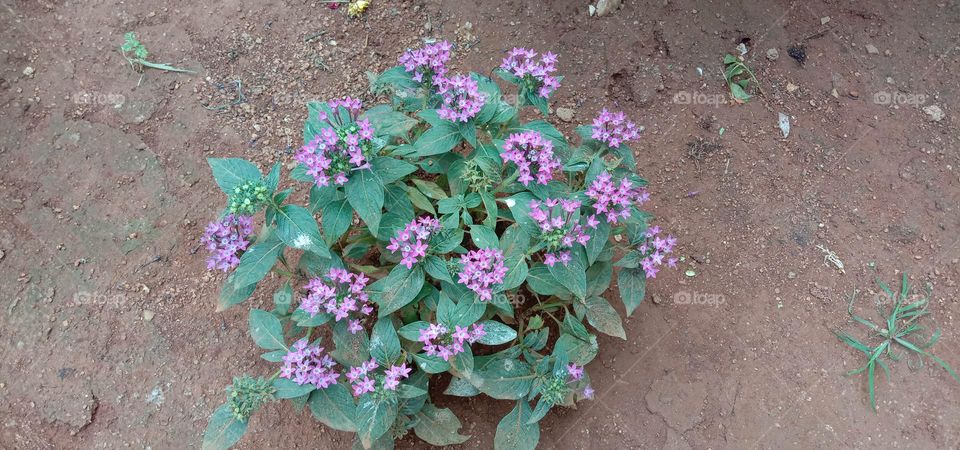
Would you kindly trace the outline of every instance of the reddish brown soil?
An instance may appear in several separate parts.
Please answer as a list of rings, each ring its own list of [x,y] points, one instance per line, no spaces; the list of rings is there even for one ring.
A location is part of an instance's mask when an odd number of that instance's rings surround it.
[[[377,1],[360,21],[313,1],[0,1],[0,300],[0,448],[194,448],[233,374],[272,372],[247,335],[246,307],[270,301],[265,289],[243,307],[216,314],[213,306],[222,275],[207,272],[197,238],[223,201],[205,165],[206,156],[246,157],[262,164],[289,159],[300,139],[305,100],[367,92],[366,70],[383,71],[404,50],[426,37],[447,38],[469,48],[456,56],[457,69],[487,71],[511,45],[556,51],[565,80],[553,106],[576,108],[576,122],[586,122],[603,106],[620,108],[645,127],[637,158],[656,195],[651,207],[664,228],[680,236],[684,268],[661,274],[648,290],[648,300],[626,324],[628,342],[602,337],[600,358],[588,369],[598,389],[597,400],[578,409],[553,412],[542,423],[544,448],[944,448],[960,446],[960,385],[930,363],[917,372],[895,363],[891,380],[879,377],[879,414],[870,411],[864,378],[842,375],[862,363],[862,356],[838,342],[831,331],[847,326],[847,295],[856,287],[872,290],[874,273],[891,282],[905,270],[916,284],[933,283],[932,321],[944,331],[935,352],[960,369],[958,258],[960,254],[960,80],[960,2],[764,2],[629,1],[607,18],[589,18],[585,1]],[[320,427],[310,416],[278,402],[256,416],[240,448],[342,448],[351,436]],[[675,103],[678,92],[726,98],[720,59],[750,37],[748,59],[765,93],[745,105]],[[441,398],[436,401],[455,410],[473,437],[464,448],[490,448],[496,423],[512,407],[505,401]],[[196,69],[199,75],[132,72],[117,50],[125,31],[136,31],[157,60]],[[723,297],[720,306],[675,304],[673,297],[682,292]],[[714,139],[723,147],[690,159],[688,144],[698,137]],[[817,245],[833,249],[846,265],[844,274],[825,264]],[[787,47],[804,40],[808,60],[803,67],[787,56]],[[205,109],[234,101],[233,80],[241,80],[246,103],[217,110]],[[784,140],[776,126],[778,111],[792,116],[793,132]],[[920,106],[938,105],[946,114],[940,122],[930,122]],[[900,94],[901,105],[883,104],[883,93]],[[780,50],[776,62],[764,57],[768,47]],[[425,447],[411,436],[400,447]],[[871,311],[869,292],[861,297],[864,312]],[[569,136],[575,124],[559,124]]]

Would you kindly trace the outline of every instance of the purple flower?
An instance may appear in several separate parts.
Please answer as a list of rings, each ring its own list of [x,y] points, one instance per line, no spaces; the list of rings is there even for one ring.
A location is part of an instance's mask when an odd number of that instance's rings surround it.
[[[420,335],[418,341],[424,344],[424,351],[429,356],[438,356],[447,361],[452,357],[462,352],[472,344],[481,338],[486,334],[482,324],[474,324],[470,327],[465,327],[455,326],[453,331],[440,324],[435,324],[431,323],[428,327],[419,330]]]
[[[479,113],[485,102],[484,96],[479,92],[477,82],[469,76],[457,75],[449,78],[437,77],[438,94],[442,96],[443,104],[437,111],[439,117],[454,122],[467,122]]]
[[[558,158],[554,155],[552,142],[542,136],[539,132],[533,131],[511,134],[504,143],[501,155],[505,161],[514,163],[517,167],[518,173],[518,179],[525,187],[534,179],[533,172],[535,168],[537,184],[547,185],[552,179],[553,171],[559,169],[562,165]]]
[[[413,80],[419,83],[436,83],[438,77],[443,77],[447,71],[446,64],[450,58],[450,52],[452,45],[447,41],[442,41],[437,43],[428,45],[416,50],[407,50],[399,59],[399,63],[404,66],[405,71],[409,73],[413,73]]]
[[[374,372],[379,366],[374,359],[364,362],[359,366],[352,367],[346,375],[353,388],[353,395],[358,397],[368,392],[375,392],[378,380],[383,389],[388,390],[396,390],[399,385],[400,380],[408,377],[411,371],[404,362],[398,366],[394,365],[384,371],[382,375],[378,374]]]
[[[292,349],[282,358],[283,366],[280,370],[280,377],[289,379],[300,385],[311,384],[318,389],[325,389],[331,385],[336,384],[339,374],[331,368],[336,364],[330,356],[324,353],[324,349],[317,344],[311,346],[305,338],[295,342]]]
[[[321,132],[313,137],[295,156],[295,160],[303,164],[306,168],[309,175],[313,177],[317,186],[322,187],[333,184],[342,185],[347,182],[349,174],[357,170],[370,169],[369,159],[373,152],[374,130],[368,120],[356,120],[362,104],[360,100],[349,97],[338,99],[331,100],[326,104],[335,111],[340,107],[346,108],[350,114],[350,122],[343,124],[339,117],[330,117],[322,109],[318,114],[319,121],[326,123],[321,126]]]
[[[590,198],[594,200],[593,208],[596,214],[605,214],[607,223],[616,224],[623,219],[629,218],[631,214],[631,208],[635,205],[639,206],[649,200],[649,193],[643,188],[634,187],[632,182],[625,177],[620,180],[619,185],[613,181],[610,174],[604,171],[595,179],[585,193]],[[594,224],[597,218],[593,215],[588,218],[588,223]]]
[[[464,285],[476,293],[481,301],[491,300],[493,292],[492,287],[503,282],[507,270],[502,252],[498,249],[492,248],[486,248],[468,252],[459,260],[463,267],[459,274],[458,282]]]
[[[548,198],[542,202],[537,200],[531,200],[529,205],[530,209],[529,215],[536,223],[542,232],[540,237],[545,247],[544,264],[552,266],[559,262],[566,266],[572,260],[571,249],[577,245],[585,245],[590,239],[583,226],[576,222],[573,215],[581,205],[580,201]],[[593,222],[588,221],[588,227]]]
[[[368,295],[364,290],[369,279],[364,273],[354,274],[339,268],[331,268],[325,277],[312,278],[305,287],[311,292],[302,300],[299,308],[313,317],[322,311],[334,316],[335,322],[353,317],[372,314],[373,308],[368,301]],[[363,329],[359,320],[353,319],[348,322],[348,330],[354,334]]]
[[[426,252],[428,248],[429,240],[433,234],[440,230],[441,226],[438,220],[431,216],[423,216],[412,221],[402,230],[398,231],[396,237],[390,238],[390,243],[386,248],[392,253],[401,252],[402,258],[400,263],[410,269],[422,258],[426,256]]]
[[[611,113],[605,107],[601,112],[598,117],[594,119],[592,129],[592,138],[604,142],[611,147],[618,148],[620,144],[632,141],[637,139],[640,131],[636,124],[626,119],[624,112]]]
[[[249,238],[253,231],[253,217],[230,214],[217,221],[212,222],[208,224],[200,242],[207,247],[211,254],[207,261],[208,269],[217,269],[226,271],[240,264],[239,254],[247,249],[250,243]]]
[[[591,399],[591,401],[594,397],[594,390],[591,386],[587,385],[589,386],[584,387],[582,393],[583,397],[587,399]]]
[[[535,58],[538,54],[534,51],[522,48],[515,48],[508,52],[508,56],[504,58],[500,68],[521,79],[528,89],[536,91],[537,95],[546,98],[561,85],[558,78],[549,74],[556,71],[555,65],[557,61],[557,56],[550,52],[544,53],[538,62]]]
[[[582,366],[579,366],[574,363],[572,363],[567,366],[567,371],[572,380],[581,380],[584,374],[584,370]]]
[[[647,229],[644,235],[643,240],[637,247],[637,251],[641,259],[640,266],[645,272],[646,278],[655,278],[660,269],[659,267],[665,262],[669,268],[675,268],[677,264],[677,258],[671,257],[667,259],[667,255],[672,253],[677,241],[676,237],[669,235],[665,238],[660,237],[661,230],[659,226],[655,226]]]

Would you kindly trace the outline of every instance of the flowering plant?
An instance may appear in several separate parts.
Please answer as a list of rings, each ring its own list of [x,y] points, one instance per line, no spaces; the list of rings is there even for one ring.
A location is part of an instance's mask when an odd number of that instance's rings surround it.
[[[355,447],[392,448],[394,440],[411,433],[436,446],[465,442],[453,410],[435,406],[428,392],[430,383],[446,383],[444,395],[467,397],[482,394],[516,403],[496,429],[495,449],[534,449],[539,439],[539,421],[554,407],[570,407],[595,395],[585,368],[599,353],[595,331],[626,339],[620,314],[607,298],[618,298],[630,316],[643,300],[647,279],[656,277],[660,265],[674,266],[675,238],[647,225],[652,217],[638,208],[650,198],[629,146],[641,130],[622,113],[602,111],[591,126],[579,126],[580,145],[574,146],[546,120],[521,120],[524,105],[548,112],[548,99],[560,85],[555,54],[513,48],[495,73],[518,90],[517,102],[504,101],[499,83],[478,73],[454,74],[447,69],[452,47],[444,41],[405,53],[397,66],[371,78],[371,92],[389,97],[389,103],[367,108],[355,97],[309,103],[303,144],[290,177],[310,189],[307,207],[290,202],[295,188],[280,189],[281,162],[265,175],[251,162],[234,158],[208,160],[217,183],[228,197],[223,215],[208,226],[202,240],[211,252],[208,267],[230,272],[219,296],[219,310],[241,303],[259,288],[279,285],[272,309],[251,309],[248,332],[277,371],[270,377],[236,377],[224,404],[212,413],[202,447],[227,449],[243,436],[250,416],[265,403],[286,398],[330,428],[356,433]],[[616,271],[618,294],[607,294]]]

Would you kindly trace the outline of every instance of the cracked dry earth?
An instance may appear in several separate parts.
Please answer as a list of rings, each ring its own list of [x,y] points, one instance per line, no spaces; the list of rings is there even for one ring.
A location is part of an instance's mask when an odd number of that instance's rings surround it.
[[[205,157],[245,157],[263,166],[277,159],[289,162],[299,142],[305,101],[347,94],[368,96],[365,70],[385,70],[403,50],[435,37],[457,42],[456,70],[487,70],[513,45],[557,52],[564,81],[553,106],[576,110],[571,123],[550,117],[567,135],[606,105],[623,110],[646,129],[636,150],[642,173],[651,183],[658,224],[680,237],[683,268],[657,277],[638,313],[625,321],[628,341],[601,337],[601,355],[588,369],[598,388],[596,402],[550,414],[542,423],[542,448],[953,448],[960,444],[960,384],[931,364],[914,372],[902,362],[878,382],[879,414],[870,411],[864,378],[842,376],[863,360],[831,334],[847,325],[847,294],[863,288],[861,308],[869,314],[874,274],[892,283],[906,270],[915,284],[932,283],[931,322],[944,331],[935,353],[960,368],[958,265],[960,254],[960,98],[960,2],[938,2],[770,2],[628,1],[608,17],[590,17],[583,1],[374,1],[365,17],[354,21],[316,1],[0,1],[0,341],[0,448],[194,448],[233,374],[270,372],[247,335],[245,308],[213,312],[221,274],[207,272],[197,238],[223,202],[205,164]],[[352,437],[324,428],[283,402],[257,414],[239,448],[345,448]],[[490,448],[497,421],[512,407],[504,401],[439,397],[438,404],[454,409],[473,438],[461,447]],[[742,42],[764,93],[742,106],[728,101],[720,60]],[[125,31],[135,31],[157,59],[199,72],[195,75],[132,72],[117,50]],[[825,263],[819,245],[834,251],[845,266],[845,274]],[[776,125],[779,111],[791,116],[792,132],[785,140]],[[800,66],[786,50],[803,43],[808,60]],[[717,102],[677,102],[680,92]],[[263,289],[247,305],[269,302],[269,290]],[[425,444],[410,436],[398,446],[421,449]],[[712,298],[712,304],[683,303],[684,298]]]

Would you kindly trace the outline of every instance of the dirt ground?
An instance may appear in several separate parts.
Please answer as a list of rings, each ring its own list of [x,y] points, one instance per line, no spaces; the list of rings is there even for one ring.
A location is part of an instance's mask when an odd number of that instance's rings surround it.
[[[434,36],[457,42],[456,69],[487,71],[514,45],[559,53],[559,72],[565,76],[553,106],[576,108],[575,122],[588,122],[604,105],[621,109],[646,128],[636,149],[641,173],[650,181],[659,224],[680,238],[683,268],[661,274],[648,290],[648,299],[625,324],[629,339],[601,338],[601,356],[588,368],[597,388],[597,400],[578,409],[552,412],[542,423],[541,448],[956,448],[960,443],[960,385],[933,364],[914,371],[903,361],[877,384],[879,413],[870,411],[865,378],[843,376],[864,359],[832,335],[847,325],[847,295],[860,287],[862,312],[871,312],[874,274],[894,283],[905,270],[916,284],[932,283],[931,322],[944,332],[933,352],[960,369],[960,138],[960,1],[883,2],[801,1],[628,1],[606,18],[589,17],[586,2],[375,0],[364,18],[355,21],[315,0],[261,1],[0,0],[0,448],[194,448],[233,374],[273,372],[247,335],[246,309],[271,300],[264,289],[242,307],[215,314],[215,299],[224,275],[207,272],[198,236],[224,202],[206,166],[205,157],[245,157],[265,166],[279,159],[289,163],[300,141],[306,100],[350,94],[368,96],[365,71],[392,67],[402,51]],[[257,414],[239,448],[344,448],[351,435],[324,429],[307,413],[297,414],[288,403],[275,403]],[[436,402],[453,409],[473,437],[464,448],[490,448],[497,422],[513,405],[493,400],[440,397]],[[721,58],[742,42],[764,93],[743,106],[729,102]],[[132,71],[117,50],[126,31],[136,31],[156,60],[196,70],[197,75]],[[819,245],[834,251],[846,267],[843,273],[825,262]],[[785,140],[776,125],[779,112],[790,115],[793,130]],[[805,65],[788,56],[787,47],[805,44]],[[408,436],[400,448],[423,448],[425,443]],[[569,137],[575,125],[552,118]],[[923,111],[934,104],[945,116]]]

